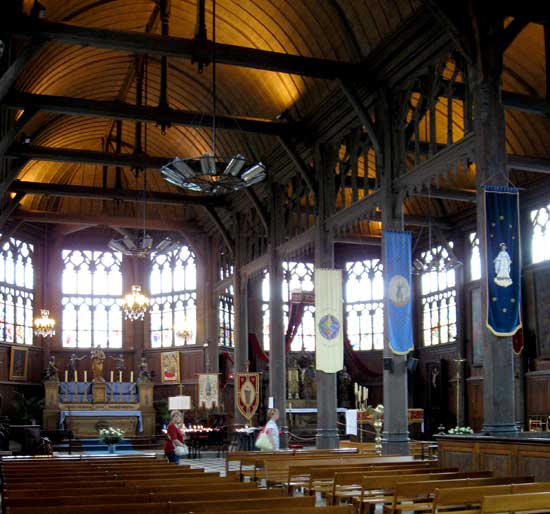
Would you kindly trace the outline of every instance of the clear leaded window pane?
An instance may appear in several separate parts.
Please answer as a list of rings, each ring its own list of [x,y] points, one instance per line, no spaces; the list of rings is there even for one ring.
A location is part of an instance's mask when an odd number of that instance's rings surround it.
[[[62,277],[62,304],[63,308],[62,323],[62,339],[64,347],[75,348],[87,348],[100,345],[101,347],[122,348],[122,318],[121,301],[122,291],[121,254],[116,252],[85,250],[63,250],[62,255],[64,266]]]
[[[150,314],[150,330],[151,346],[155,348],[187,345],[195,343],[196,331],[196,258],[189,246],[183,246],[169,253],[155,254],[151,257],[152,264],[150,278],[151,303]]]
[[[442,246],[437,246],[422,253],[420,259],[423,265],[428,266],[430,270],[422,273],[421,279],[422,328],[423,344],[427,346],[455,342],[457,330],[456,321],[456,278],[454,269],[446,269],[446,263],[449,258],[448,250]]]
[[[346,263],[345,306],[347,329],[347,336],[354,350],[376,350],[383,349],[383,296],[384,290],[382,264],[379,259],[373,259]]]
[[[33,264],[34,250],[33,245],[10,237],[4,244],[0,251],[0,340],[8,343],[33,344],[33,311],[34,289],[34,273]]]
[[[532,263],[537,263],[550,260],[550,204],[546,206],[538,209],[531,210],[530,217],[533,228],[531,245]]]
[[[470,257],[470,280],[479,280],[481,277],[481,263],[479,243],[479,239],[476,232],[469,233]]]
[[[221,346],[234,347],[234,325],[235,321],[234,316],[234,291],[232,285],[225,290],[224,294],[220,295],[218,299],[218,330],[219,328],[218,343]]]

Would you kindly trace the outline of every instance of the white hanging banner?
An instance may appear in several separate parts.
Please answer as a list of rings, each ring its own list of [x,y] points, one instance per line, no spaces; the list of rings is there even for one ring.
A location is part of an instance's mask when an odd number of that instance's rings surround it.
[[[343,368],[344,353],[343,348],[343,305],[342,270],[324,269],[315,269],[315,324],[316,346],[316,369],[328,373],[336,373]]]

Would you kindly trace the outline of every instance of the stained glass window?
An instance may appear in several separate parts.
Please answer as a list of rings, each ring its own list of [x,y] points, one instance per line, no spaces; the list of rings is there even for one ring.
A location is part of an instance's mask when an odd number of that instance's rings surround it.
[[[470,273],[470,281],[481,279],[481,263],[479,243],[479,239],[476,232],[469,233],[470,255],[470,265],[469,269]]]
[[[150,311],[151,345],[154,348],[186,345],[195,343],[196,331],[196,256],[188,246],[182,246],[172,252],[153,255],[150,279],[151,305]]]
[[[550,204],[547,206],[532,210],[530,214],[533,230],[532,234],[531,247],[532,263],[537,263],[550,260]]]
[[[383,350],[383,329],[384,325],[383,316],[383,300],[384,288],[382,268],[382,262],[378,259],[373,259],[346,263],[345,304],[345,311],[347,327],[347,336],[354,350]]]
[[[31,244],[10,237],[4,244],[0,251],[0,339],[5,342],[31,345],[33,341],[33,320],[34,278],[33,262],[34,250]]]
[[[220,295],[218,301],[218,327],[219,331],[218,340],[218,345],[223,346],[234,347],[234,294],[233,285],[225,289],[224,294]]]
[[[121,254],[117,252],[88,250],[63,250],[62,255],[64,266],[62,277],[62,339],[64,347],[75,348],[87,348],[97,346],[115,348],[122,348],[122,291]]]
[[[456,320],[456,285],[455,270],[446,268],[446,264],[449,260],[449,254],[446,248],[442,246],[437,246],[427,251],[422,252],[420,261],[432,270],[421,274],[421,295],[422,313],[423,345],[428,346],[452,342],[456,340],[457,329]]]
[[[284,319],[283,324],[285,332],[288,324],[291,294],[294,290],[313,291],[314,285],[314,265],[309,263],[286,261],[282,264],[283,272],[282,294]],[[314,321],[315,310],[314,305],[306,305],[304,311],[301,325],[291,345],[291,351],[313,351],[315,348],[315,319]],[[263,339],[264,350],[269,350],[269,300],[270,296],[269,281],[269,276],[266,272],[262,285]]]

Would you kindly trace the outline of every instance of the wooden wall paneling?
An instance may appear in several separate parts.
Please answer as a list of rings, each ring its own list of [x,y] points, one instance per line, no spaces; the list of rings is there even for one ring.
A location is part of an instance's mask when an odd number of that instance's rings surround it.
[[[550,311],[550,267],[546,266],[541,269],[534,270],[534,282],[536,314],[537,324],[536,323],[538,357],[546,358],[550,358],[550,317],[548,314]]]
[[[543,415],[550,416],[550,370],[541,370],[539,371],[533,371],[525,374],[526,380],[526,408],[527,416],[536,415],[538,416]]]
[[[482,430],[483,422],[483,376],[473,376],[466,379],[468,406],[468,424],[475,432],[479,432]]]

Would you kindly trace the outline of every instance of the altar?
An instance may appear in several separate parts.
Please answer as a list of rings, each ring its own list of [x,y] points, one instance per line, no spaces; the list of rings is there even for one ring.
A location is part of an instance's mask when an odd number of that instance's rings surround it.
[[[155,435],[155,412],[153,406],[153,383],[144,381],[140,383],[126,382],[66,382],[53,381],[44,383],[45,389],[44,430],[66,429],[71,430],[75,437],[97,437],[100,428],[114,427],[121,429],[126,436],[145,435]]]

